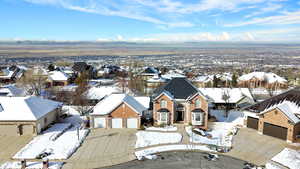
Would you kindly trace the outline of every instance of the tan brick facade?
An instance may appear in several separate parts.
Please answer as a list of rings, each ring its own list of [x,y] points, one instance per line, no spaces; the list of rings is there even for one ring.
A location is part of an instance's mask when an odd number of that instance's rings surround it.
[[[188,100],[183,100],[177,101],[170,98],[163,93],[159,96],[153,101],[153,116],[154,124],[157,125],[161,124],[160,119],[160,114],[159,110],[163,108],[161,106],[160,104],[162,100],[165,100],[167,103],[166,109],[169,111],[167,124],[174,124],[175,122],[174,118],[175,114],[175,112],[176,104],[180,104],[184,106],[184,124],[188,124],[187,125],[192,123],[192,114],[193,110],[197,109],[195,105],[195,101],[200,98],[201,105],[199,108],[204,111],[204,118],[205,116],[204,125],[202,126],[197,126],[200,128],[207,129],[208,115],[208,103],[206,99],[202,96],[199,94],[197,94],[193,97]]]
[[[296,136],[296,135],[300,134],[300,124],[296,124],[291,123],[286,115],[278,109],[275,108],[265,113],[259,117],[258,131],[261,133],[263,133],[264,125],[265,122],[268,123],[286,128],[287,128],[287,140],[291,142],[300,142],[299,138],[297,141]]]

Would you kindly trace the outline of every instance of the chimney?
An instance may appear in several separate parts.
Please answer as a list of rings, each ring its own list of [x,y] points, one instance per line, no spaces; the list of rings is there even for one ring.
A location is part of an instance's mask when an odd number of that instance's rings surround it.
[[[26,161],[27,160],[23,159],[21,161],[21,169],[25,169],[26,167]]]
[[[49,160],[47,158],[43,159],[43,163],[42,161],[43,166],[42,169],[48,169],[49,167]]]

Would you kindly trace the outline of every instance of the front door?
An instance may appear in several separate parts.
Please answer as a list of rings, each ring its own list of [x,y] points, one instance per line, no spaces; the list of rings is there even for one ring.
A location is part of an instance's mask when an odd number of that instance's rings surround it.
[[[176,121],[179,122],[180,122],[184,121],[184,112],[182,111],[177,111],[177,117]]]

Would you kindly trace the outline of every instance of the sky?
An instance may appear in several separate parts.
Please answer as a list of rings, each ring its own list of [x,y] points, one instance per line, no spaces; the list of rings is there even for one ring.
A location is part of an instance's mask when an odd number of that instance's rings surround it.
[[[0,0],[0,40],[46,40],[69,41],[121,41],[144,42],[177,42],[218,41],[238,41],[254,42],[258,41],[279,42],[300,42],[300,0]]]

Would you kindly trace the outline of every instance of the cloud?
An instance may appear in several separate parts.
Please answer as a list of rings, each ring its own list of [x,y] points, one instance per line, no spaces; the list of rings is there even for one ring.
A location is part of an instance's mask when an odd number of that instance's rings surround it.
[[[226,24],[223,26],[228,27],[237,27],[249,25],[279,25],[296,24],[300,24],[300,9],[299,11],[291,12],[286,12],[281,15],[272,16],[257,18],[255,18],[249,21],[240,22],[231,24]]]
[[[251,18],[251,17],[263,14],[270,12],[272,12],[282,8],[282,5],[280,4],[269,3],[268,5],[267,3],[267,6],[262,8],[257,11],[254,12],[250,14],[245,16],[245,18]]]

